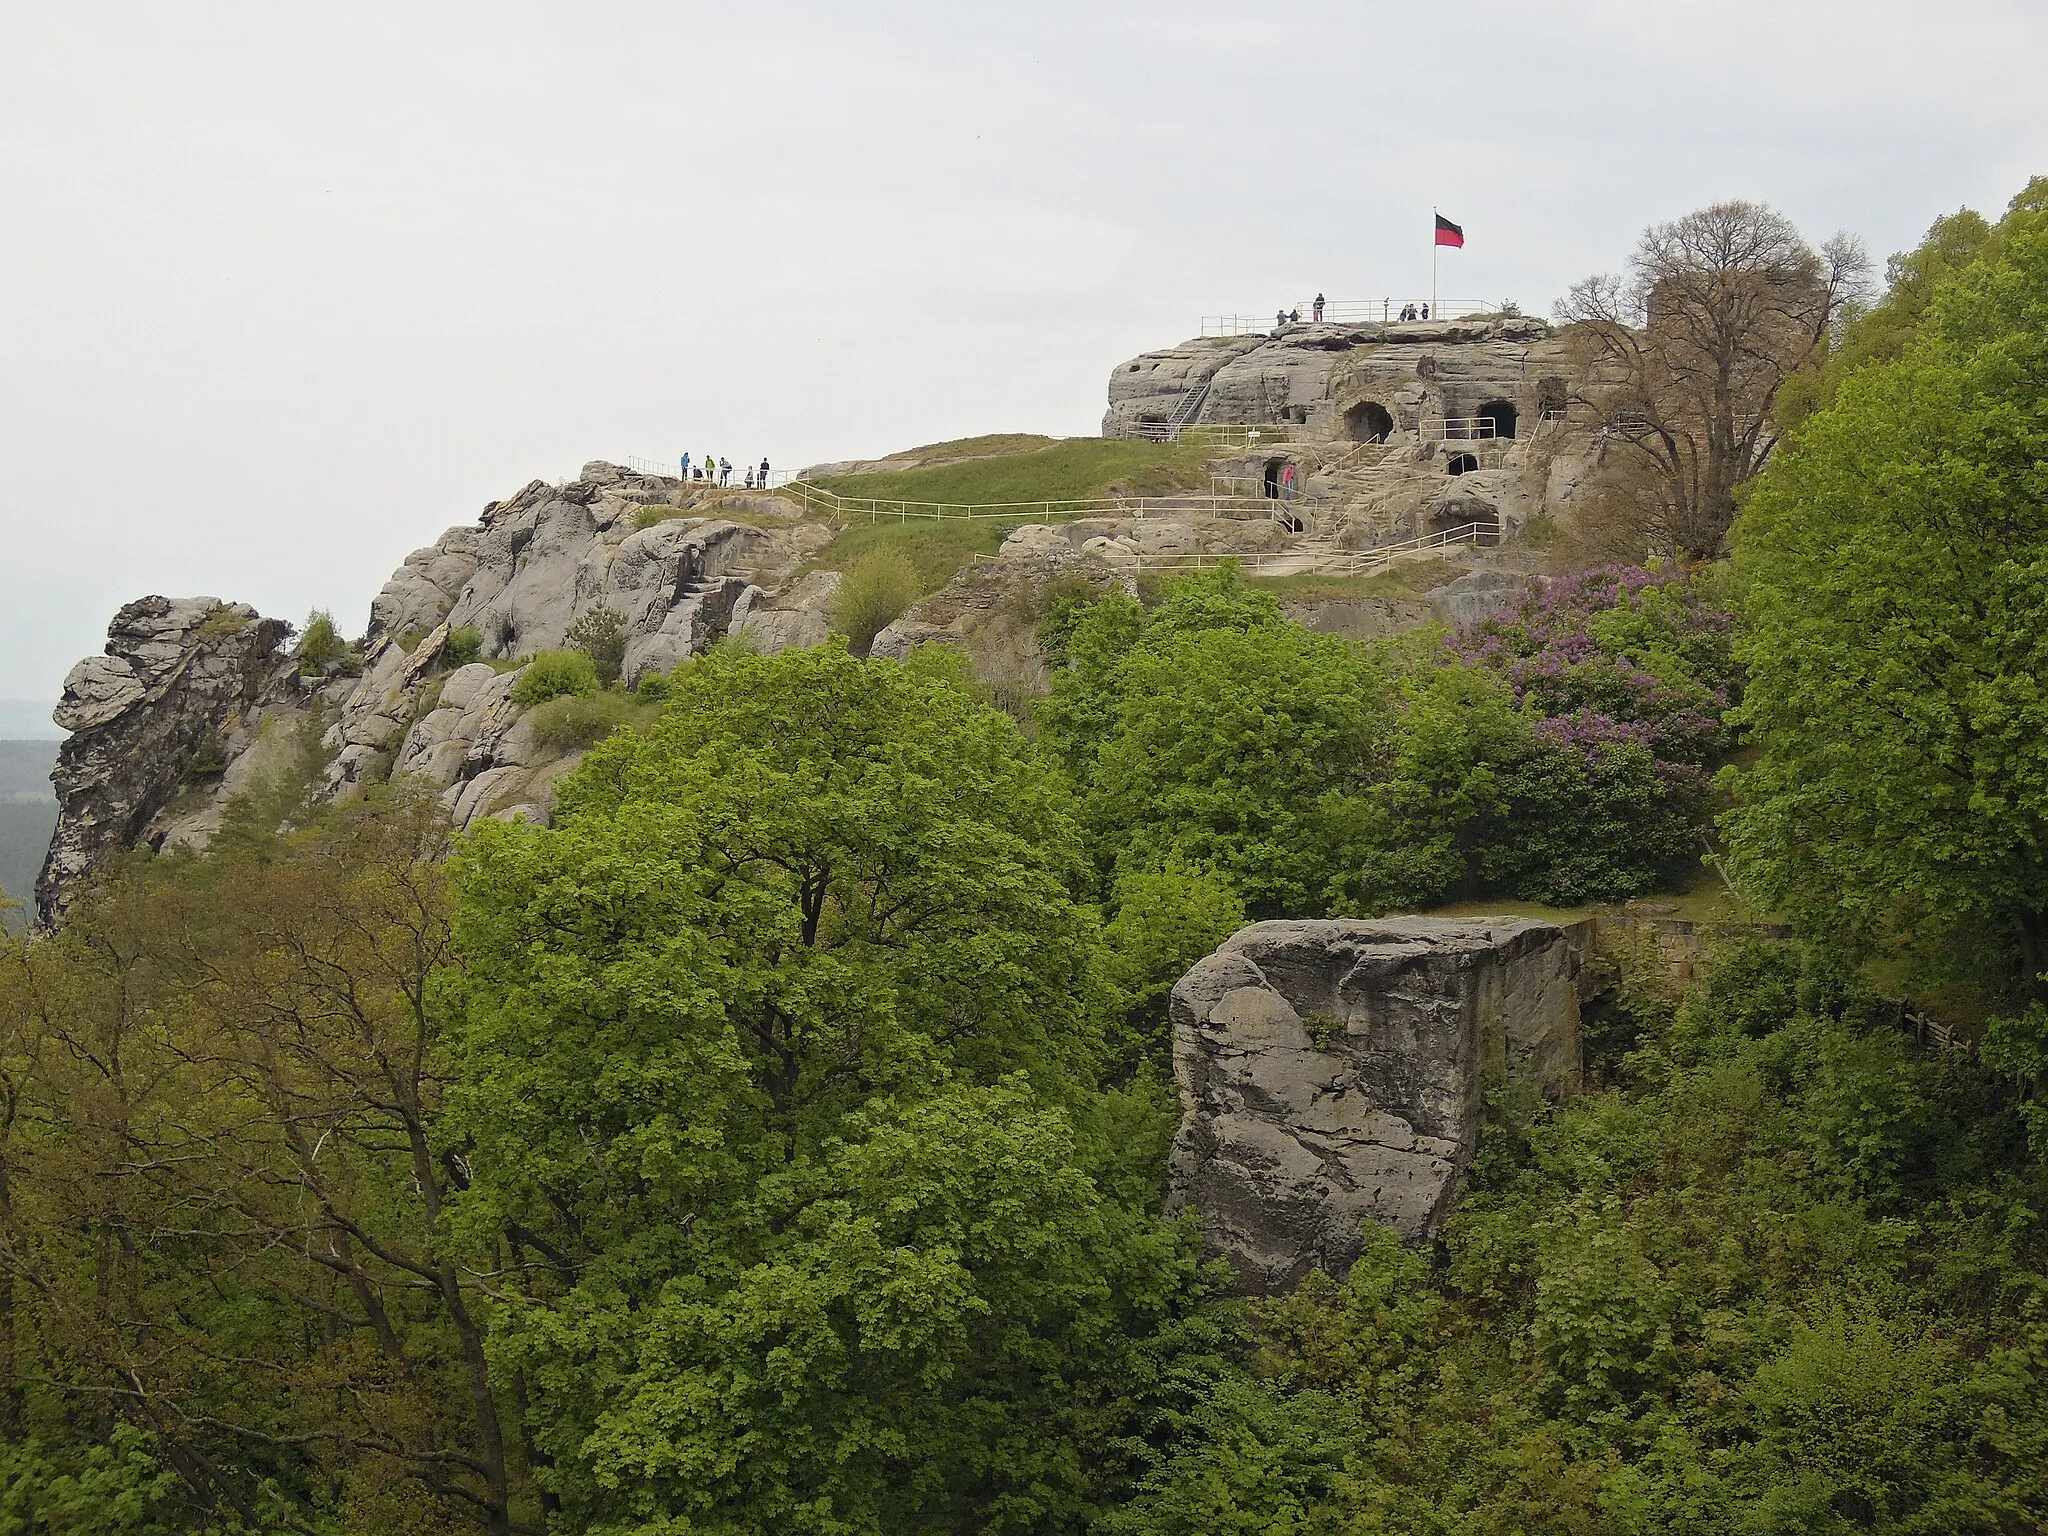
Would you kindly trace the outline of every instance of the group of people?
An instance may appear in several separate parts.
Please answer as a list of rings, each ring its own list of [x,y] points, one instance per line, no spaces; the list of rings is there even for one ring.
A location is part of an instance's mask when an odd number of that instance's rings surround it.
[[[1290,324],[1298,324],[1302,318],[1298,306],[1290,310],[1281,310],[1276,313],[1276,328]],[[1326,301],[1324,295],[1319,292],[1312,301],[1311,310],[1311,318],[1314,323],[1319,323],[1323,320]]]
[[[1430,305],[1409,303],[1402,308],[1397,317],[1398,321],[1409,322],[1430,320]],[[1299,324],[1302,318],[1300,308],[1296,307],[1276,311],[1275,330],[1291,324]],[[1319,292],[1311,303],[1311,320],[1317,324],[1323,321],[1326,301],[1323,294]]]
[[[680,457],[681,477],[684,481],[709,484],[718,487],[731,487],[733,467],[729,460],[708,454],[693,464],[692,454],[685,452]],[[767,489],[770,478],[770,461],[764,456],[757,469],[751,467],[745,468],[743,485],[745,489]]]

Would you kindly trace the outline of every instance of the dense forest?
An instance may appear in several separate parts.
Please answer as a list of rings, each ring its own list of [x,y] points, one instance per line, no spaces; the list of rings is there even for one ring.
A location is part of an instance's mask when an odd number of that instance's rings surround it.
[[[2036,181],[1997,223],[1958,213],[1892,266],[1882,298],[1842,313],[1768,400],[1774,424],[1709,553],[1697,505],[1676,555],[1560,573],[1482,624],[1365,644],[1308,632],[1228,568],[1135,596],[1054,589],[1038,622],[1054,685],[1020,721],[942,649],[876,662],[835,645],[765,657],[725,644],[640,690],[658,715],[612,732],[561,785],[553,827],[490,822],[460,839],[403,783],[346,806],[315,804],[316,753],[255,785],[205,853],[131,857],[55,932],[0,955],[0,1532],[1116,1533],[2013,1533],[2048,1524],[2048,1117],[2033,1094],[2048,1053],[2048,190]],[[1353,1271],[1259,1302],[1234,1297],[1187,1221],[1160,1215],[1174,1104],[1164,998],[1175,977],[1250,917],[1377,914],[1476,899],[1579,906],[1654,893],[1699,870],[1703,852],[1756,907],[1797,922],[1798,942],[1729,944],[1690,987],[1622,952],[1616,1003],[1587,1034],[1584,1090],[1556,1104],[1502,1092],[1448,1228],[1417,1250],[1375,1235]],[[1903,997],[1952,1010],[1975,1049],[1927,1051],[1896,1026]]]

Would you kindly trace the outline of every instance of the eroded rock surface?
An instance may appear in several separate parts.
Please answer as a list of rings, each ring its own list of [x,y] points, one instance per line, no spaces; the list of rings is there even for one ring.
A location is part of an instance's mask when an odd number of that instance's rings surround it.
[[[53,776],[60,816],[35,890],[39,917],[47,925],[61,916],[81,880],[112,854],[137,844],[158,815],[178,797],[196,767],[202,776],[225,765],[229,743],[279,667],[277,651],[289,628],[280,621],[260,618],[253,608],[203,597],[177,600],[151,595],[121,607],[110,625],[105,653],[81,660],[68,674],[54,720],[72,733],[62,746]]]
[[[1360,1251],[1361,1223],[1377,1220],[1413,1243],[1435,1233],[1475,1148],[1486,1089],[1511,1077],[1557,1092],[1575,1081],[1578,1061],[1577,959],[1562,930],[1523,919],[1396,919],[1265,922],[1245,928],[1184,975],[1171,994],[1175,1070],[1183,1112],[1172,1158],[1170,1208],[1195,1211],[1209,1251],[1231,1262],[1245,1291],[1285,1290],[1316,1268],[1342,1276]]]
[[[259,774],[291,769],[304,740],[316,739],[326,764],[321,793],[343,799],[396,773],[438,791],[457,827],[487,816],[548,817],[555,783],[582,751],[546,742],[513,696],[522,658],[563,645],[575,620],[602,604],[623,618],[625,679],[629,687],[649,671],[666,671],[743,624],[764,649],[822,641],[830,583],[795,573],[832,536],[829,528],[798,522],[799,508],[775,494],[710,492],[597,461],[560,486],[537,481],[407,557],[375,599],[360,653],[306,675],[278,650],[290,627],[242,605],[151,597],[123,607],[111,627],[106,654],[81,661],[67,680],[56,720],[74,732],[56,771],[60,821],[37,893],[43,922],[55,922],[80,881],[116,852],[139,844],[203,846],[218,828],[227,799],[250,788]],[[487,658],[457,667],[461,654]]]

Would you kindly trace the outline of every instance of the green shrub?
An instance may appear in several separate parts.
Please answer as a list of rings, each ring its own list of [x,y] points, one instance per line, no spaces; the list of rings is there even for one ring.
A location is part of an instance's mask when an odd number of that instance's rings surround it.
[[[877,635],[905,612],[924,590],[915,564],[904,554],[894,549],[878,549],[863,557],[845,573],[832,603],[831,616],[834,628],[848,637],[853,654],[865,656]]]
[[[609,687],[619,679],[628,638],[625,615],[601,603],[587,610],[571,625],[566,637],[568,646],[589,656],[601,685]]]
[[[186,777],[191,780],[215,776],[223,772],[227,765],[223,744],[217,735],[209,733],[199,742],[187,764]]]
[[[460,626],[450,631],[443,648],[443,660],[452,668],[464,666],[475,662],[481,657],[483,648],[483,636],[480,630],[471,626]]]
[[[338,631],[330,614],[326,610],[314,609],[310,614],[295,654],[303,675],[314,675],[339,661],[347,654],[348,646]]]
[[[513,690],[512,700],[523,707],[531,707],[559,697],[592,695],[599,691],[599,678],[591,657],[580,649],[539,652],[527,666]]]
[[[531,730],[536,744],[556,751],[589,748],[622,726],[643,725],[659,717],[660,700],[607,691],[584,695],[565,695],[551,699],[535,709]]]

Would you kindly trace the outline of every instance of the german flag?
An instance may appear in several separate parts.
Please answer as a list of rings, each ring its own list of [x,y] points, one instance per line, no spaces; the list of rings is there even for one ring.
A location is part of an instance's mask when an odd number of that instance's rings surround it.
[[[1461,226],[1437,214],[1435,218],[1435,229],[1434,244],[1441,247],[1462,248],[1465,240]]]

